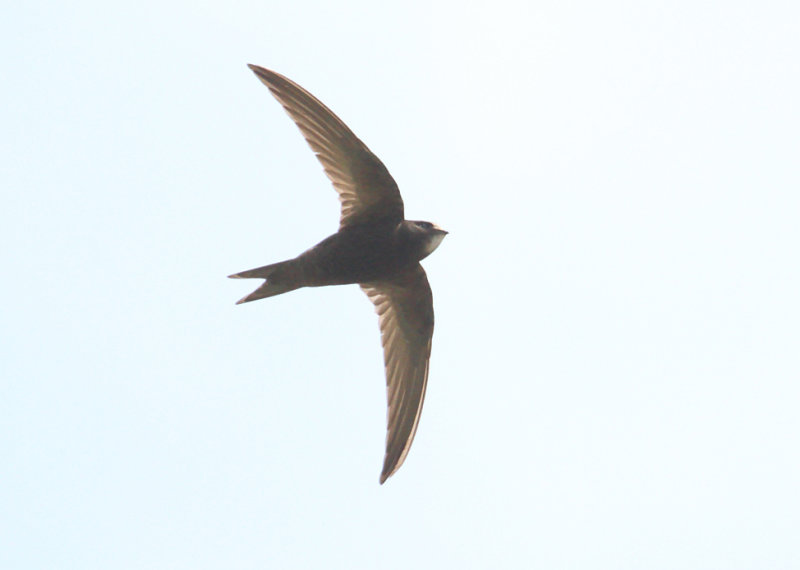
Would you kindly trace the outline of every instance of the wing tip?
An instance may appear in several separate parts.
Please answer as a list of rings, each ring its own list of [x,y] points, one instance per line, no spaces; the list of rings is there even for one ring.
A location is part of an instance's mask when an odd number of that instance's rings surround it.
[[[384,463],[380,477],[379,481],[382,486],[390,477],[392,477],[396,473],[403,464],[405,459],[405,456],[391,460],[390,460],[388,456],[384,458]]]
[[[247,64],[250,70],[254,72],[257,76],[257,77],[263,81],[269,80],[275,73],[267,69],[257,65],[253,64]]]

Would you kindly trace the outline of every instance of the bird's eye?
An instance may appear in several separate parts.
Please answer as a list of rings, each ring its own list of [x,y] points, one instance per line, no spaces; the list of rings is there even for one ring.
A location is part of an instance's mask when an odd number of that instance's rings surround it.
[[[430,229],[432,228],[432,224],[428,222],[419,222],[416,224],[425,229]]]

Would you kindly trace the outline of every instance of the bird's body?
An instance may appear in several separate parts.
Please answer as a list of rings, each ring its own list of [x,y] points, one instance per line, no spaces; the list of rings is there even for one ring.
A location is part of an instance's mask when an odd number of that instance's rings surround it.
[[[328,108],[301,87],[275,72],[251,65],[252,70],[282,104],[304,134],[339,194],[342,207],[339,231],[294,258],[231,275],[232,278],[263,278],[266,282],[238,302],[242,303],[281,294],[303,287],[359,284],[373,303],[379,316],[386,367],[389,408],[386,454],[381,483],[398,469],[406,457],[415,433],[422,407],[427,380],[433,324],[432,296],[425,273],[419,262],[437,248],[447,232],[428,222],[405,220],[402,200],[394,180],[380,161]]]
[[[269,295],[270,288],[291,285],[293,289],[304,287],[314,287],[334,285],[359,284],[389,279],[415,266],[420,260],[428,255],[429,239],[415,227],[415,222],[403,221],[399,223],[392,221],[346,226],[293,259],[243,272],[230,276],[234,278],[271,278],[263,286],[239,302],[247,302]]]

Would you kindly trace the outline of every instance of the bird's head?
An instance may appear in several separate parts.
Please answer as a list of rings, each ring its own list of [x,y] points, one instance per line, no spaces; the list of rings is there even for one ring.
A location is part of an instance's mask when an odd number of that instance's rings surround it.
[[[421,256],[420,259],[423,259],[432,253],[441,243],[444,238],[448,233],[435,224],[424,221],[410,221],[412,231],[415,236],[415,240],[420,244],[421,251],[420,252]]]

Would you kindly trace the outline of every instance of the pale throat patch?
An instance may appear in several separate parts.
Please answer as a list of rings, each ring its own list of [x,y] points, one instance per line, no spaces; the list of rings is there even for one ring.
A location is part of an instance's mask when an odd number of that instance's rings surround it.
[[[446,234],[441,233],[437,233],[429,236],[425,244],[424,250],[425,256],[429,255],[440,245],[444,238]]]

